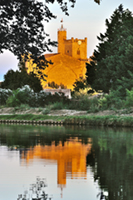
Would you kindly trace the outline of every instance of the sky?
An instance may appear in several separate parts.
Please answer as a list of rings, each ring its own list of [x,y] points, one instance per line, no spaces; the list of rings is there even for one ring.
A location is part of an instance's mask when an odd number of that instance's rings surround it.
[[[128,9],[133,12],[133,0],[102,0],[100,5],[96,4],[93,0],[76,0],[76,3],[74,8],[70,8],[70,3],[68,8],[69,16],[67,16],[61,11],[60,6],[56,3],[47,5],[50,9],[57,17],[56,19],[52,19],[49,23],[44,23],[45,30],[50,36],[51,40],[57,41],[57,32],[61,25],[60,21],[63,19],[63,25],[67,30],[67,39],[70,39],[72,37],[80,39],[84,39],[86,36],[88,40],[87,52],[88,58],[92,55],[94,50],[98,44],[97,35],[98,37],[100,33],[105,33],[106,29],[105,22],[105,20],[110,18],[110,17],[118,6],[123,3],[124,9]],[[16,57],[11,53],[8,51],[6,51],[2,54],[0,54],[0,81],[4,81],[4,74],[6,74],[8,70],[12,69],[17,71],[18,67],[18,61]],[[53,52],[55,53],[57,52],[57,48],[52,48]],[[46,2],[43,0],[38,0],[41,1]]]

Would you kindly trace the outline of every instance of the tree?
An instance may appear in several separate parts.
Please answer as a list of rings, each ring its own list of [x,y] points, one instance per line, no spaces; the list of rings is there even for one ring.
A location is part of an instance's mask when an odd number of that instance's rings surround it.
[[[133,78],[132,80],[133,74],[133,38],[133,19],[132,12],[128,10],[129,9],[124,10],[122,5],[120,5],[114,12],[109,21],[106,18],[106,25],[107,29],[105,33],[105,34],[100,33],[100,37],[99,35],[98,39],[100,42],[98,46],[97,45],[97,50],[94,51],[94,56],[90,58],[93,60],[88,64],[87,65],[87,80],[88,84],[90,84],[92,88],[96,90],[96,91],[101,90],[104,92],[108,92],[111,90],[117,90],[120,92],[121,96],[124,96],[126,92],[126,88],[130,90],[133,86]]]
[[[87,87],[86,82],[86,78],[85,80],[82,76],[77,79],[76,80],[73,85],[74,87],[74,91],[79,92],[80,89],[85,89]]]
[[[42,85],[41,87],[40,79],[32,72],[28,74],[27,73],[26,69],[25,68],[23,63],[21,63],[20,71],[16,70],[18,71],[9,70],[4,76],[4,80],[1,85],[1,87],[6,89],[17,90],[15,89],[20,88],[25,85],[29,85],[31,89],[32,89],[36,92],[38,92],[42,90]]]
[[[49,82],[48,85],[49,87],[59,89],[59,88],[63,89],[67,89],[67,86],[63,85],[65,84],[60,83],[60,85],[56,84],[53,80],[52,82]]]
[[[3,53],[3,50],[10,50],[13,54],[17,56],[20,61],[21,61],[23,55],[25,56],[25,60],[28,59],[28,53],[34,61],[34,62],[38,64],[39,68],[45,68],[43,67],[48,64],[47,63],[44,57],[45,56],[41,56],[46,50],[50,51],[50,46],[53,45],[57,45],[57,42],[53,42],[49,39],[45,39],[49,36],[48,35],[45,31],[44,22],[45,21],[49,22],[52,18],[55,18],[55,16],[49,9],[47,5],[50,3],[54,3],[56,1],[54,0],[46,0],[44,5],[42,2],[35,0],[1,0],[0,3],[0,53]],[[62,0],[57,0],[58,3],[65,14],[68,15],[68,10],[66,1]],[[69,0],[70,3],[73,8],[76,1],[77,0]],[[93,0],[98,3],[101,1],[99,0]],[[44,66],[42,67],[42,63]]]

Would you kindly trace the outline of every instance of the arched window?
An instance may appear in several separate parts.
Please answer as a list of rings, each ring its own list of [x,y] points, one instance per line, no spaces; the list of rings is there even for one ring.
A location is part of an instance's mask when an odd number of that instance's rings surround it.
[[[80,55],[80,50],[78,48],[77,53],[77,55]]]

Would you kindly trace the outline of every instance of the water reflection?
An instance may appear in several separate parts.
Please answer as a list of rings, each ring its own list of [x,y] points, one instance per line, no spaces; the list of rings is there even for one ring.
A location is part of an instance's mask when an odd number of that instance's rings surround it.
[[[49,192],[48,193],[53,194],[54,200],[60,200],[60,188],[63,189],[63,200],[71,199],[73,195],[75,200],[98,200],[101,196],[101,192],[108,193],[108,197],[105,199],[112,200],[126,200],[124,199],[133,200],[133,132],[129,129],[115,129],[93,128],[87,127],[83,129],[74,127],[54,127],[6,126],[0,126],[0,168],[1,178],[0,183],[3,187],[3,181],[8,183],[10,188],[13,180],[20,183],[22,178],[15,179],[15,172],[13,179],[9,185],[10,180],[7,176],[3,176],[3,172],[6,174],[10,170],[12,174],[18,168],[18,173],[23,171],[23,181],[26,182],[34,176],[34,181],[37,175],[43,177],[47,176]],[[8,153],[7,160],[5,152],[8,147]],[[17,163],[18,159],[20,161],[16,164],[14,160],[15,157]],[[2,200],[7,200],[8,198],[2,198]],[[1,147],[5,145],[5,149]],[[9,161],[13,159],[13,163]],[[37,167],[34,163],[38,163]],[[1,187],[0,189],[0,196],[1,194]]]
[[[21,154],[21,163],[24,164],[25,160],[27,165],[31,163],[31,160],[36,159],[40,159],[44,160],[46,159],[52,161],[56,161],[57,163],[57,183],[60,188],[61,188],[65,187],[66,183],[66,178],[72,178],[70,179],[78,178],[82,178],[86,179],[87,175],[86,162],[86,158],[89,153],[90,153],[92,144],[91,143],[91,139],[89,138],[87,144],[84,144],[77,138],[73,139],[70,139],[64,143],[64,146],[61,141],[60,141],[58,145],[56,146],[54,142],[49,146],[45,146],[37,145],[33,147],[26,151],[22,151]]]

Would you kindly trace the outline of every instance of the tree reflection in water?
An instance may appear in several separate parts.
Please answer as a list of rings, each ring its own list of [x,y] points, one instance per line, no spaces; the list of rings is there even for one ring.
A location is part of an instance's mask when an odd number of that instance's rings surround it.
[[[93,143],[91,153],[87,158],[87,166],[91,166],[93,173],[94,179],[99,185],[102,191],[108,191],[108,199],[111,200],[126,200],[124,199],[132,200],[133,198],[133,178],[132,180],[133,174],[133,135],[131,130],[127,129],[125,129],[126,131],[121,130],[117,129],[113,130],[109,129],[105,129],[102,131],[97,131],[97,136],[95,133],[93,136]]]
[[[1,126],[0,131],[0,141],[1,145],[5,144],[9,147],[14,147],[19,149],[21,158],[23,152],[24,158],[31,146],[33,150],[37,145],[46,146],[52,146],[53,141],[55,144],[55,148],[59,148],[58,147],[61,142],[62,149],[64,147],[66,142],[70,140],[70,138],[77,138],[78,142],[80,141],[80,144],[88,144],[88,138],[91,138],[91,147],[86,158],[85,168],[90,167],[93,173],[94,182],[97,182],[100,188],[101,192],[108,192],[108,200],[133,200],[133,145],[133,135],[132,130],[128,129],[118,129],[92,128],[88,127],[84,128],[74,127],[29,127],[23,128],[19,126],[9,127],[4,125],[4,127]],[[70,162],[67,162],[67,167],[66,172],[70,172]],[[99,194],[97,199],[101,198]],[[98,195],[96,193],[95,197]]]
[[[30,191],[25,191],[24,194],[22,194],[18,195],[18,196],[17,200],[51,200],[52,198],[53,197],[48,197],[48,194],[45,193],[44,189],[46,186],[45,179],[41,179],[38,177],[37,176],[36,182],[35,184],[31,184],[31,186],[29,190]]]
[[[108,193],[101,192],[99,193],[98,193],[97,197],[100,197],[100,200],[108,200]]]

